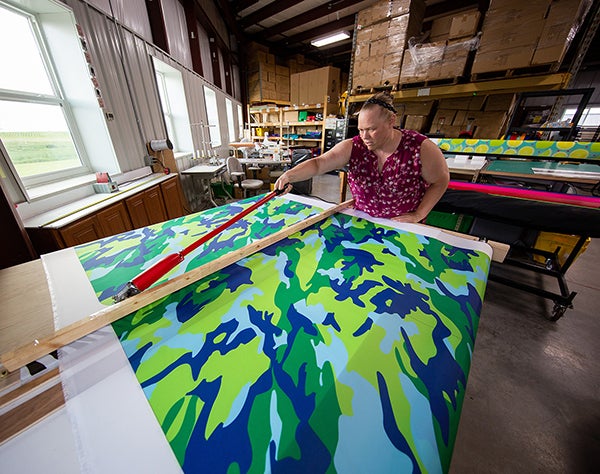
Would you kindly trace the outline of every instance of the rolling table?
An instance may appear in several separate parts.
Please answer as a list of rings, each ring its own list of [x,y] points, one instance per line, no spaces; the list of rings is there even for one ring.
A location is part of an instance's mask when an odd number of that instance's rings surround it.
[[[212,193],[211,180],[220,176],[226,171],[226,164],[214,165],[203,165],[197,165],[186,170],[179,172],[184,175],[189,175],[199,180],[202,186],[201,201],[199,202],[206,202],[211,203],[213,208],[217,206]],[[225,192],[227,191],[223,188]]]
[[[600,181],[600,165],[593,163],[577,163],[554,161],[519,160],[511,159],[499,159],[490,161],[479,171],[479,177],[483,179],[504,178],[502,179],[522,180],[526,182],[530,182],[549,183],[550,189],[554,190],[559,183],[595,185]]]

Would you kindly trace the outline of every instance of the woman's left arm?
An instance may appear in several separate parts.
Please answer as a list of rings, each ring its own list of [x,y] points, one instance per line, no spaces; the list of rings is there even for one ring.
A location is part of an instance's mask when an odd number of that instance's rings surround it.
[[[422,177],[429,185],[425,193],[421,202],[415,211],[395,217],[392,219],[401,222],[418,223],[425,219],[430,212],[446,191],[449,181],[449,173],[446,161],[443,154],[437,145],[427,138],[422,142],[420,155],[422,167]]]

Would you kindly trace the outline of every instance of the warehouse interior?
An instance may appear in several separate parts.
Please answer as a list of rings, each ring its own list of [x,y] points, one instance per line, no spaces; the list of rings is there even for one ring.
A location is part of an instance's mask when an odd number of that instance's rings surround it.
[[[598,300],[600,169],[600,3],[592,0],[335,0],[0,0],[0,56],[6,66],[0,72],[0,213],[4,226],[0,264],[0,388],[0,455],[9,472],[107,472],[131,472],[130,459],[156,464],[157,472],[272,472],[361,472],[378,457],[370,472],[595,472],[600,461],[600,385]],[[488,268],[470,273],[442,251],[443,262],[466,279],[447,300],[482,292],[476,308],[460,303],[468,322],[444,323],[459,328],[467,346],[447,335],[443,343],[462,372],[453,386],[436,385],[407,361],[412,351],[397,355],[402,390],[414,375],[414,394],[435,386],[450,416],[439,415],[431,393],[403,412],[390,408],[394,422],[382,421],[394,455],[378,454],[379,437],[357,447],[340,440],[369,438],[341,416],[335,428],[314,429],[319,442],[306,435],[301,405],[273,407],[285,389],[273,389],[270,401],[255,402],[280,413],[264,425],[249,415],[243,436],[233,431],[246,408],[234,407],[257,388],[252,384],[226,392],[218,371],[162,414],[151,397],[165,389],[142,384],[138,370],[147,354],[126,352],[137,343],[138,325],[120,333],[118,318],[145,311],[181,290],[185,275],[201,282],[200,263],[170,274],[177,286],[165,294],[169,281],[131,293],[108,277],[145,268],[144,252],[160,243],[165,255],[202,236],[199,230],[222,224],[244,205],[254,210],[268,200],[298,195],[295,206],[337,206],[353,198],[347,167],[295,183],[290,196],[274,196],[275,182],[283,173],[359,134],[357,114],[372,95],[383,91],[392,96],[397,129],[417,131],[438,145],[451,176],[448,191],[421,224],[474,244],[464,261],[478,261],[481,245],[489,249]],[[106,335],[96,336],[111,322],[122,341],[129,378],[140,380],[134,400],[159,418],[135,431],[137,439],[108,461],[85,430],[104,440],[103,425],[81,420],[86,410],[77,399],[93,381],[72,375],[76,350],[100,355]],[[59,328],[58,303],[84,292],[82,284],[99,294],[90,309],[73,310],[81,319]],[[371,407],[343,401],[342,383],[336,379],[340,413],[377,418]],[[206,423],[206,446],[194,446],[185,427],[190,413]],[[316,269],[299,254],[298,263],[280,270],[282,279]],[[262,229],[251,215],[241,222],[262,238],[277,230],[271,222]],[[35,457],[27,454],[32,446],[51,444],[49,436],[63,440]],[[296,210],[283,206],[282,225],[293,228]],[[101,380],[115,369],[85,360]],[[295,384],[311,376],[306,360],[293,378]],[[190,296],[172,306],[210,307]],[[326,395],[317,414],[324,420],[332,420]],[[195,466],[188,455],[195,450],[212,461]],[[115,319],[100,305],[103,298],[115,301]],[[208,399],[215,379],[222,385],[218,399]],[[413,335],[408,325],[398,328],[398,341]],[[385,377],[378,371],[371,382],[381,392]],[[283,413],[299,425],[290,436]],[[76,274],[61,258],[80,260]],[[277,433],[289,443],[287,455],[275,439]],[[432,352],[426,366],[442,372]],[[213,334],[215,354],[226,354]],[[352,312],[339,296],[339,311]],[[239,252],[232,237],[228,254]],[[64,289],[56,287],[58,275],[66,281]],[[158,342],[166,325],[150,339]]]

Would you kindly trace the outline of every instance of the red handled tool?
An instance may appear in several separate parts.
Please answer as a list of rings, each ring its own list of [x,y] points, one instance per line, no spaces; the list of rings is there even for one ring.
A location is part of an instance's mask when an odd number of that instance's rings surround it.
[[[120,302],[147,289],[148,288],[184,260],[184,257],[212,238],[277,195],[281,194],[284,190],[275,190],[266,195],[261,199],[226,222],[219,226],[185,248],[180,252],[168,255],[141,273],[125,285],[125,286],[120,292],[113,296],[114,302]]]

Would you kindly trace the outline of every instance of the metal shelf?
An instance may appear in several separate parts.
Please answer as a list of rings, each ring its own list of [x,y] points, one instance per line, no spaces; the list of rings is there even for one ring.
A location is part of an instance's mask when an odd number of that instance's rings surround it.
[[[424,100],[477,95],[482,94],[493,94],[514,93],[528,91],[555,90],[563,89],[572,76],[568,73],[556,73],[554,74],[506,78],[494,80],[489,80],[459,84],[431,86],[432,87],[407,88],[392,92],[391,94],[395,100],[405,101],[412,100]],[[348,103],[362,102],[366,101],[373,93],[348,96]]]

